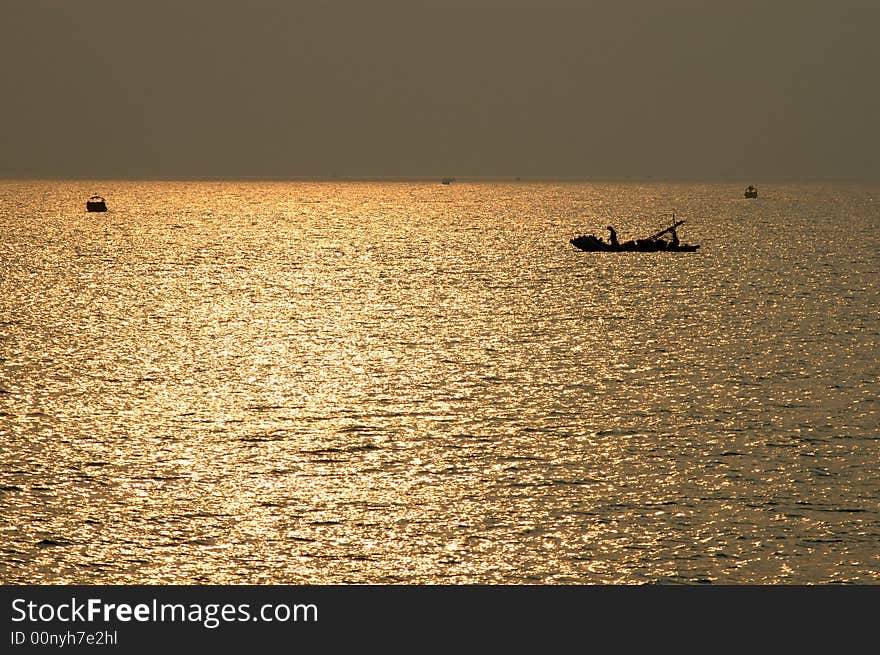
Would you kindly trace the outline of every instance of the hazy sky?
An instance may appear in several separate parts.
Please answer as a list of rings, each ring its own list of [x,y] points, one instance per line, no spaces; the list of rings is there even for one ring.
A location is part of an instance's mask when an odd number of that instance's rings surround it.
[[[98,177],[497,176],[656,179],[880,179],[880,1],[579,0],[174,0],[0,0],[0,77],[2,81],[0,177]]]

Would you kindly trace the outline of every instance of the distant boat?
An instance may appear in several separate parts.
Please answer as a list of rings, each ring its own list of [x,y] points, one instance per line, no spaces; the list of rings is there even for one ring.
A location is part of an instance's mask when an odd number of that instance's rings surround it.
[[[107,211],[106,203],[104,198],[98,195],[94,195],[89,198],[86,204],[87,211],[92,212],[103,212]]]
[[[446,177],[442,178],[442,184],[447,185],[451,184],[455,179],[456,178],[450,177]]]
[[[684,223],[684,220],[675,221],[673,216],[673,224],[669,227],[665,228],[645,239],[631,240],[620,243],[617,239],[616,232],[613,227],[608,226],[610,233],[610,241],[606,242],[602,238],[592,235],[583,235],[570,239],[570,243],[580,250],[587,252],[694,252],[699,249],[699,245],[680,243],[676,233],[676,228]],[[671,240],[667,241],[661,238],[668,233],[672,235]]]
[[[746,198],[757,198],[758,194],[757,188],[751,185],[750,185],[745,189],[744,196]]]

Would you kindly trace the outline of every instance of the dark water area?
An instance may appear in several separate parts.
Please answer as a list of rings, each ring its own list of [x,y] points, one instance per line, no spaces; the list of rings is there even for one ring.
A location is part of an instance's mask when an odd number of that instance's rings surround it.
[[[681,583],[880,583],[880,427],[877,420],[880,185],[759,185],[759,198],[744,199],[742,185],[437,182],[3,182],[0,188],[0,580],[4,584],[317,584],[380,583],[606,584]],[[649,235],[668,225],[674,211],[682,241],[701,245],[696,253],[584,253],[568,239],[614,225],[621,240]],[[87,213],[84,203],[94,192],[105,196],[109,212]]]

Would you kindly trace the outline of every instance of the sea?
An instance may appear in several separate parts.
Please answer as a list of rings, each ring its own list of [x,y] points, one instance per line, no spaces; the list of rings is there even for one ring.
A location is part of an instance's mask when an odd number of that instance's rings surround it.
[[[633,182],[438,180],[208,181],[0,181],[0,584],[690,585],[880,584],[880,337],[880,185],[849,183],[758,183],[758,198],[743,198],[745,184]],[[586,253],[568,242],[580,234],[642,238],[669,226],[675,217],[681,242],[701,245],[695,253]],[[84,203],[94,193],[106,198],[107,213],[88,213]]]

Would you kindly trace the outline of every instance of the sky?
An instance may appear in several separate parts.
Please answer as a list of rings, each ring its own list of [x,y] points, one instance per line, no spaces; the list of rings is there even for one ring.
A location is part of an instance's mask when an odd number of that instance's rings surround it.
[[[2,0],[0,52],[0,178],[120,178],[481,177],[566,178],[614,180],[839,180],[880,181],[880,2],[873,0],[601,0],[149,0]]]

